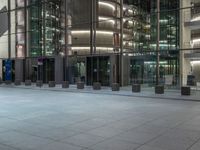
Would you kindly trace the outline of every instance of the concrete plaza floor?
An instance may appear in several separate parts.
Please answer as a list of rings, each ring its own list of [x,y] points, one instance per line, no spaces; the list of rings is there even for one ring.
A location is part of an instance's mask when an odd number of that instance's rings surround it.
[[[200,102],[196,101],[191,101],[175,100],[172,98],[150,98],[115,94],[111,95],[102,93],[92,94],[88,92],[64,92],[55,90],[29,89],[10,87],[0,87],[0,150],[200,150]]]
[[[85,93],[95,94],[114,95],[123,96],[136,97],[151,98],[170,99],[177,100],[196,101],[200,101],[200,92],[199,88],[198,90],[194,87],[191,88],[191,95],[189,96],[182,96],[181,94],[181,90],[176,88],[165,88],[165,93],[163,94],[155,94],[154,88],[152,87],[142,87],[140,93],[133,93],[132,91],[132,87],[130,86],[122,87],[121,86],[120,91],[114,92],[111,90],[111,87],[102,87],[102,89],[100,90],[92,90],[94,89],[90,86],[85,86],[85,88],[81,90],[77,90],[77,86],[75,85],[70,85],[69,88],[65,89],[63,89],[61,85],[55,85],[57,86],[53,88],[49,88],[48,84],[43,84],[43,86],[41,87],[37,87],[34,83],[30,86],[26,86],[23,84],[19,85],[21,86],[16,86],[13,84],[8,85],[2,84],[1,83],[0,87],[16,88],[27,89],[39,90],[58,91],[62,92]]]

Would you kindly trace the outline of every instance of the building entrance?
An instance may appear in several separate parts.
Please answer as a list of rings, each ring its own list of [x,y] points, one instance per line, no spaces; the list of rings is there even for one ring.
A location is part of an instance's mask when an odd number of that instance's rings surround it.
[[[95,82],[99,82],[103,85],[101,86],[109,86],[110,84],[110,71],[111,73],[110,68],[111,68],[110,65],[110,61],[109,56],[96,56],[92,57],[87,57],[87,62],[86,60],[87,68],[87,85],[91,85]]]
[[[29,79],[33,81],[31,82],[37,82],[35,81],[39,80],[43,81],[43,83],[48,83],[50,81],[54,81],[55,79],[55,62],[54,58],[41,58],[37,59],[27,59],[26,62],[26,74],[25,72],[26,79]]]
[[[149,86],[154,85],[155,85],[156,81],[156,61],[152,60],[154,59],[149,60],[135,59],[131,59],[130,70],[130,75],[131,83],[148,84]],[[160,84],[167,84],[174,85],[174,86],[178,85],[179,79],[179,67],[178,60],[176,59],[170,59],[166,60],[166,58],[160,60],[159,73],[159,78]],[[170,78],[171,83],[166,83]]]

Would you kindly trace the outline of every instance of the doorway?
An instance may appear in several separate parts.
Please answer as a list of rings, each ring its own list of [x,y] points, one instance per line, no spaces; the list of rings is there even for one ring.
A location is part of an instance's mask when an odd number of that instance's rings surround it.
[[[54,81],[55,79],[55,59],[53,58],[44,58],[40,59],[42,58],[36,59],[37,58],[32,58],[30,59],[26,59],[26,79],[30,79],[33,82],[37,82],[35,81],[40,80],[44,82],[42,83],[48,83],[50,81]]]
[[[100,82],[102,86],[109,86],[110,84],[110,61],[109,56],[96,56],[92,57],[87,57],[87,62],[86,60],[87,68],[87,85],[91,85],[95,82]]]

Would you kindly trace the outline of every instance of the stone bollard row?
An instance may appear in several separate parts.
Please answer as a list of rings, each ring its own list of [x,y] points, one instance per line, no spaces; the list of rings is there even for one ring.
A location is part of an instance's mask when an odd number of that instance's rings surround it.
[[[182,88],[181,86],[181,95],[186,96],[190,96],[191,94],[191,88],[187,86],[183,86]],[[164,94],[165,90],[165,89],[164,85],[156,85],[155,88],[155,94]],[[132,84],[132,92],[135,93],[140,93],[141,91],[141,85],[139,84]],[[118,83],[112,83],[111,88],[112,91],[120,91],[120,84]],[[93,90],[101,90],[101,83],[99,82],[94,82],[92,88],[93,86]],[[80,81],[81,82],[77,82],[77,89],[79,89],[80,90],[85,88],[85,83]],[[69,88],[69,82],[67,81],[63,81],[62,84],[62,88]],[[43,81],[39,80],[35,82],[37,87],[42,87],[43,85]],[[55,81],[49,81],[49,84],[48,84],[50,88],[56,87],[56,85]],[[25,86],[30,86],[32,85],[32,81],[30,80],[25,80]],[[16,79],[14,83],[15,86],[17,86],[21,85],[21,80],[17,79]],[[9,85],[13,82],[9,81],[4,81],[5,84]],[[1,81],[0,79],[0,84],[3,83],[2,79]]]

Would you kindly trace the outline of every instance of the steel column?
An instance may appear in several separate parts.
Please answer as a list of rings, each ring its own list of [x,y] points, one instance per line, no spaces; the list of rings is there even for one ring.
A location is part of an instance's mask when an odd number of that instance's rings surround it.
[[[157,0],[157,43],[156,58],[156,85],[159,85],[160,71],[159,67],[160,63],[160,0]]]

